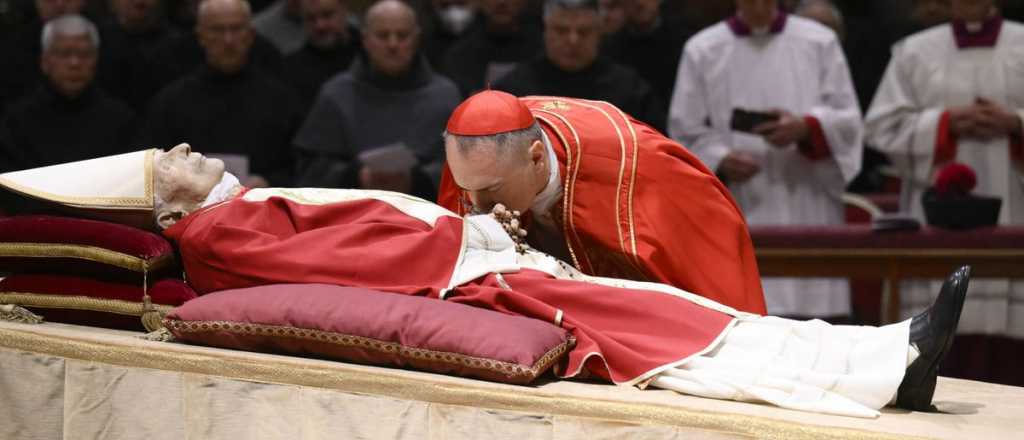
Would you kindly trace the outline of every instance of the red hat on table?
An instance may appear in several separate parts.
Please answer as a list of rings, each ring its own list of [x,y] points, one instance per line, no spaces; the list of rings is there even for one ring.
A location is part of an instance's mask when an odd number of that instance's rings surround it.
[[[446,129],[449,134],[464,136],[486,136],[525,129],[535,124],[535,119],[529,109],[513,95],[504,92],[492,90],[487,90],[478,93],[468,98],[455,109],[448,121]]]

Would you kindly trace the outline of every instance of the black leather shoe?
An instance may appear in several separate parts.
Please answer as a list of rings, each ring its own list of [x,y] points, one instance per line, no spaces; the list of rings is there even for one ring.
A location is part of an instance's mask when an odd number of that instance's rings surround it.
[[[895,406],[916,411],[933,411],[934,407],[931,403],[934,393],[938,367],[947,353],[952,343],[965,299],[970,276],[970,266],[964,266],[957,270],[945,281],[935,302],[932,306],[912,319],[910,331],[910,342],[916,346],[920,353],[919,357],[907,368],[904,378],[898,390]]]

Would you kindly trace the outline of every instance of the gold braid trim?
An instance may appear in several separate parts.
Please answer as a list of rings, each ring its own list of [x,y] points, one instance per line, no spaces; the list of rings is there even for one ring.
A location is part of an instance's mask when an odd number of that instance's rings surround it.
[[[24,307],[31,307],[57,309],[67,309],[102,312],[141,317],[145,311],[145,306],[140,302],[98,298],[84,296],[40,294],[19,292],[0,292],[0,303],[14,304]],[[168,313],[174,307],[163,305],[153,304],[152,307],[164,314]]]
[[[320,330],[306,329],[284,326],[225,321],[184,321],[173,319],[165,319],[162,324],[180,339],[186,334],[225,332],[243,335],[280,337],[313,341],[344,347],[356,347],[380,353],[397,354],[404,358],[460,365],[472,369],[485,370],[501,374],[509,378],[535,378],[545,371],[563,355],[575,346],[575,339],[571,337],[548,351],[529,367],[518,364],[456,353],[409,347],[396,343],[377,339]]]
[[[98,247],[86,245],[57,244],[52,243],[0,243],[0,257],[28,257],[51,258],[71,258],[96,262],[110,265],[137,272],[144,272],[148,270],[157,270],[170,264],[174,258],[172,254],[164,255],[150,259],[146,259]]]

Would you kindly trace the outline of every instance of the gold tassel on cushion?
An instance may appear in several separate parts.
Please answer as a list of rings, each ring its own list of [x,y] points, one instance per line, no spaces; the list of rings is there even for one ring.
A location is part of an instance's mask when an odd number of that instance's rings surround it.
[[[20,306],[9,304],[0,304],[0,320],[12,322],[15,322],[31,324],[38,324],[43,322],[43,318]]]
[[[143,276],[143,312],[141,316],[141,321],[145,329],[151,333],[164,328],[162,322],[163,316],[155,308],[152,303],[151,298],[148,293],[148,268],[144,267]]]
[[[162,327],[159,329],[143,335],[138,336],[138,338],[149,341],[164,342],[174,342],[177,340],[170,331],[166,327]]]

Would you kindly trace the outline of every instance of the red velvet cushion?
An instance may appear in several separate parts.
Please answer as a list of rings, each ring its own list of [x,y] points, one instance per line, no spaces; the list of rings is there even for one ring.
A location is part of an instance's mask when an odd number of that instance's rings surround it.
[[[198,298],[172,311],[164,320],[164,325],[180,340],[214,346],[253,351],[307,355],[366,364],[396,366],[517,384],[529,383],[547,370],[571,348],[573,341],[566,330],[546,322],[428,298],[387,293],[365,289],[316,284],[293,284],[264,286],[215,292]]]
[[[141,280],[143,271],[151,275],[160,271],[173,271],[175,266],[174,252],[170,243],[158,234],[114,223],[68,217],[40,215],[19,216],[0,218],[0,273],[53,272],[131,281]]]
[[[34,311],[50,321],[132,330],[144,330],[140,318],[143,313],[143,289],[141,284],[124,284],[63,275],[31,274],[18,274],[0,280],[0,303],[20,305]],[[164,313],[198,296],[184,281],[175,279],[163,279],[149,286],[148,293],[156,310]]]

